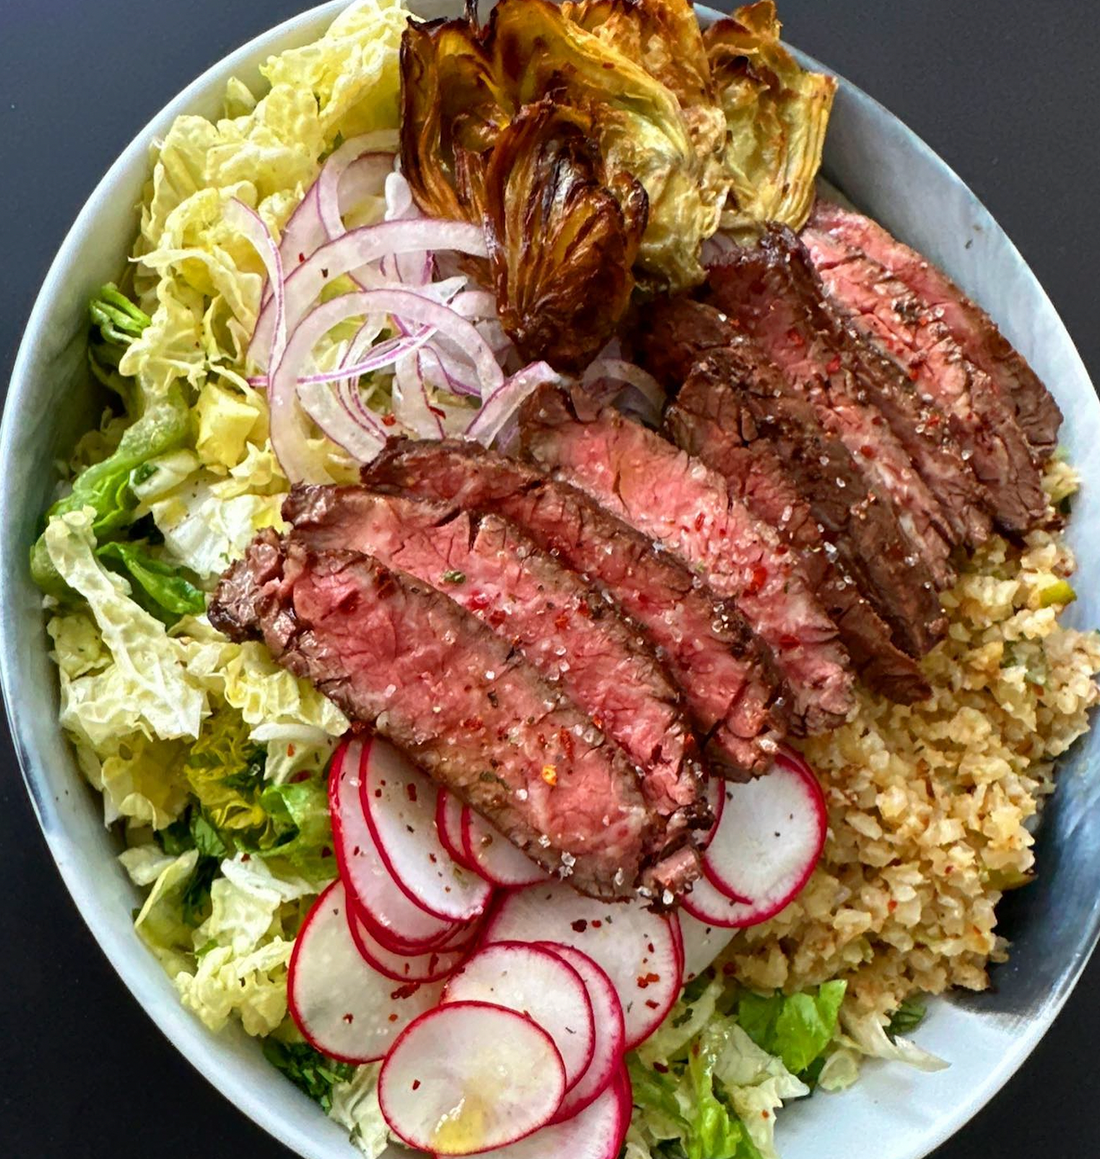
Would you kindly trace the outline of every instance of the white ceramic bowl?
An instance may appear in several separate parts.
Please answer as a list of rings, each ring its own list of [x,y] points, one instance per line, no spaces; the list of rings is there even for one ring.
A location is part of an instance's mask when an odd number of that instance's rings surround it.
[[[149,143],[183,112],[217,115],[226,81],[232,76],[259,83],[258,66],[269,54],[316,37],[344,4],[338,0],[310,11],[266,33],[213,67],[178,96],[135,138],[88,199],[48,273],[17,358],[0,434],[0,675],[19,759],[47,842],[76,904],[114,967],[158,1026],[221,1093],[284,1144],[310,1159],[351,1159],[356,1153],[340,1129],[268,1065],[242,1031],[214,1036],[182,1008],[167,977],[134,935],[130,916],[138,897],[116,861],[118,842],[102,825],[100,806],[83,782],[56,722],[57,683],[26,558],[54,485],[53,463],[95,419],[85,374],[86,302],[94,288],[119,274],[138,224],[133,211],[149,168]],[[868,1066],[860,1083],[846,1094],[796,1102],[780,1117],[779,1140],[785,1159],[847,1159],[873,1151],[877,1159],[919,1159],[950,1136],[1000,1088],[1040,1039],[1066,999],[1096,942],[1100,912],[1100,732],[1079,743],[1062,766],[1059,791],[1041,832],[1039,881],[1010,899],[1002,911],[1003,927],[1015,942],[1011,963],[996,969],[994,990],[979,996],[959,994],[934,1003],[917,1041],[951,1061],[951,1069],[929,1076],[894,1066]],[[1100,567],[1100,404],[1064,326],[1016,249],[970,191],[929,148],[868,96],[842,81],[826,147],[825,174],[861,208],[941,265],[993,315],[1051,388],[1067,416],[1063,439],[1086,482],[1073,516],[1071,535],[1082,565],[1072,617],[1080,624],[1100,624],[1100,588],[1093,578]],[[426,16],[458,11],[458,2],[423,0],[413,6]]]

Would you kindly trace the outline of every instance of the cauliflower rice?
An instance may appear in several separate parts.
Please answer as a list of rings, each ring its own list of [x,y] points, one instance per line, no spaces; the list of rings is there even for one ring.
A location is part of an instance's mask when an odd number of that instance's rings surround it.
[[[1073,575],[1076,562],[1063,537],[1058,507],[1079,485],[1074,469],[1056,460],[1043,480],[1051,503],[1046,529],[1031,532],[1020,546],[995,536],[967,562],[954,589],[942,595],[951,622],[947,639],[923,661],[934,695],[913,706],[896,705],[863,690],[848,721],[834,732],[807,741],[801,748],[820,775],[829,808],[828,839],[821,862],[801,895],[772,921],[739,932],[721,960],[726,970],[749,987],[793,992],[839,976],[848,979],[846,1005],[851,1013],[887,1016],[915,990],[935,995],[954,985],[980,991],[989,985],[988,963],[1006,960],[1008,943],[995,933],[997,904],[1005,890],[1028,882],[1034,864],[1033,831],[1044,801],[1054,790],[1054,762],[1089,726],[1087,711],[1100,700],[1100,633],[1069,628],[1058,623],[1059,603],[1043,607],[1043,591]]]

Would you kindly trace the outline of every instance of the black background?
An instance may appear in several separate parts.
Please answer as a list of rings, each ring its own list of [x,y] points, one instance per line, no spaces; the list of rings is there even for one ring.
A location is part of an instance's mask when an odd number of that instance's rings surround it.
[[[780,0],[788,37],[870,92],[917,131],[969,182],[1020,247],[1062,314],[1095,379],[1100,375],[1097,281],[1100,251],[1094,211],[1100,194],[1100,16],[1092,0],[905,0]],[[0,756],[0,889],[4,935],[0,942],[0,1154],[43,1159],[135,1159],[140,1156],[290,1156],[216,1094],[159,1034],[111,971],[74,909],[48,857],[5,735]],[[16,346],[46,269],[73,218],[103,172],[149,117],[206,67],[257,33],[300,10],[303,0],[190,0],[179,4],[153,0],[0,0],[0,382],[6,383]],[[1050,1148],[1063,1159],[1094,1159],[1100,1151],[1100,1069],[1095,1064],[1100,1028],[1100,958],[1091,967],[1052,1031],[1001,1096],[937,1155],[937,1159],[1031,1155]],[[878,1147],[869,1139],[864,1156],[873,1159]]]

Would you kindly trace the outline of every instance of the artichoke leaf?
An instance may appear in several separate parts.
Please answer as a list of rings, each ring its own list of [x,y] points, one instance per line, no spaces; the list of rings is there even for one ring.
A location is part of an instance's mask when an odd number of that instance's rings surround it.
[[[723,228],[742,238],[756,236],[762,223],[777,222],[799,231],[812,209],[827,125],[836,89],[836,78],[803,70],[780,42],[780,25],[773,0],[758,0],[711,26],[703,34],[717,96],[726,117],[729,132],[723,161],[732,185],[721,222]]]
[[[547,98],[526,106],[501,135],[491,159],[485,183],[487,235],[501,320],[526,358],[545,357],[556,366],[578,371],[590,360],[627,307],[634,283],[631,271],[646,220],[646,197],[643,188],[627,174],[603,175],[601,158],[590,140],[591,127],[585,115]]]

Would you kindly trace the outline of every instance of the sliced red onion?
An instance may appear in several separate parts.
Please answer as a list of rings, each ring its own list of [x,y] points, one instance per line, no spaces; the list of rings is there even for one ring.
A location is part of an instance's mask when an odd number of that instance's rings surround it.
[[[264,264],[271,289],[271,302],[274,331],[271,349],[272,360],[277,363],[286,347],[287,337],[283,267],[279,250],[269,229],[257,213],[238,199],[233,198],[225,207],[225,217],[228,224],[246,238],[255,249]]]
[[[343,179],[353,165],[371,158],[370,165],[358,171],[357,182],[373,176],[375,189],[380,193],[387,173],[392,170],[394,153],[396,149],[395,133],[387,131],[383,133],[371,133],[351,138],[343,142],[326,160],[316,182],[320,215],[328,238],[334,240],[345,233],[341,210],[343,206],[356,203],[347,199],[354,189],[344,186]],[[367,194],[365,187],[358,201]]]
[[[339,182],[339,209],[342,220],[361,207],[368,198],[378,198],[383,195],[385,179],[393,170],[394,158],[392,153],[378,152],[364,155],[352,162],[345,171]]]
[[[317,306],[293,331],[284,354],[271,378],[269,393],[271,442],[284,472],[292,482],[328,482],[310,461],[307,444],[308,431],[297,403],[297,383],[302,367],[321,337],[341,322],[351,317],[389,315],[435,329],[458,342],[478,370],[485,397],[490,397],[502,387],[504,377],[489,348],[473,326],[448,307],[410,289],[391,288],[348,293]],[[407,356],[398,365],[408,362],[413,356]]]
[[[420,438],[438,439],[443,437],[444,432],[440,407],[433,411],[429,398],[428,391],[418,356],[414,354],[400,360],[396,365],[392,392],[394,417],[406,428],[412,431]]]
[[[495,295],[489,291],[478,289],[470,289],[456,295],[452,303],[452,308],[463,317],[473,320],[495,319],[497,306]]]
[[[434,262],[431,254],[426,252],[401,255],[389,255],[381,260],[380,269],[385,276],[408,285],[422,285],[431,281],[434,270]],[[385,178],[385,194],[386,202],[385,221],[418,219],[422,216],[412,197],[411,187],[401,173],[394,171]]]
[[[666,393],[654,377],[637,365],[620,359],[608,358],[596,358],[586,369],[581,380],[581,385],[587,387],[602,377],[629,384],[633,387],[659,412],[667,400]]]
[[[703,241],[700,250],[700,262],[705,267],[713,264],[724,256],[737,248],[737,244],[729,235],[719,232]]]
[[[467,428],[467,435],[489,447],[508,420],[531,393],[545,383],[560,383],[563,379],[546,363],[541,361],[529,364],[508,378],[494,392],[483,392],[484,404]]]
[[[349,231],[341,237],[324,245],[289,274],[284,283],[285,324],[288,331],[293,331],[326,285],[341,275],[364,267],[388,254],[449,250],[482,257],[488,256],[484,235],[480,226],[467,223],[424,218],[418,220],[386,222]],[[276,312],[271,301],[262,309],[253,336],[249,352],[251,358],[262,371],[272,364],[271,347],[276,326]]]
[[[369,353],[350,364],[345,359],[337,369],[304,376],[298,379],[299,386],[331,383],[349,379],[356,379],[395,363],[400,359],[417,351],[428,341],[435,332],[432,327],[419,327],[409,334],[390,339],[371,347]]]
[[[287,222],[280,242],[279,251],[285,273],[306,260],[327,240],[319,210],[317,184],[313,183]],[[264,296],[266,302],[271,290],[270,283]]]
[[[314,383],[305,383],[298,387],[298,396],[302,407],[327,437],[340,446],[359,462],[370,462],[385,445],[386,437],[380,426],[376,429],[363,420],[362,415],[351,412],[343,398],[326,385]]]

